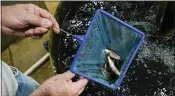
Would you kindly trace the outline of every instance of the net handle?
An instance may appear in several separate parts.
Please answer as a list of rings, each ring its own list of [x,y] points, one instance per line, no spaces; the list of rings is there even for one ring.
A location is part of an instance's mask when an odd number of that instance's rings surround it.
[[[82,44],[84,39],[84,35],[74,35],[73,38],[77,40],[79,44]]]

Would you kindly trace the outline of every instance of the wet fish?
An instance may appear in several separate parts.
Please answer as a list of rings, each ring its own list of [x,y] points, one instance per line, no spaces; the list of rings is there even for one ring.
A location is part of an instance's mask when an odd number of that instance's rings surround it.
[[[120,74],[120,72],[118,68],[114,65],[114,61],[110,58],[110,56],[107,57],[109,64],[109,66],[113,73],[114,71],[115,75],[119,76]]]
[[[106,55],[106,60],[104,64],[103,65],[100,70],[103,75],[104,76],[109,79],[113,78],[114,77],[120,76],[120,68],[122,59],[121,58],[119,55],[111,50],[107,49],[104,49],[105,52],[107,56]]]
[[[110,57],[116,59],[117,60],[121,60],[121,57],[119,55],[112,51],[108,49],[104,49],[104,50],[107,55],[108,53]]]

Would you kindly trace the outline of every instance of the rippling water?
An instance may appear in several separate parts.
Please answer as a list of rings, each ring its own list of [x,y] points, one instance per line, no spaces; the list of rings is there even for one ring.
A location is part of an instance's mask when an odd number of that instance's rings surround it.
[[[164,36],[164,37],[154,36],[155,32],[159,29],[156,25],[156,18],[158,14],[160,7],[160,2],[88,2],[83,5],[76,11],[74,16],[68,21],[68,28],[64,29],[73,34],[80,35],[85,34],[92,17],[96,9],[100,8],[108,12],[126,22],[136,27],[142,31],[146,33],[146,38],[139,51],[128,70],[124,79],[120,87],[116,90],[112,90],[96,83],[90,82],[86,88],[82,96],[136,96],[175,96],[175,48],[172,44],[172,38]],[[64,52],[62,53],[58,59],[62,58],[62,66],[66,70],[68,70],[70,65],[77,50],[79,46],[78,42],[70,36],[63,33],[61,38],[62,42],[60,45],[60,51]]]

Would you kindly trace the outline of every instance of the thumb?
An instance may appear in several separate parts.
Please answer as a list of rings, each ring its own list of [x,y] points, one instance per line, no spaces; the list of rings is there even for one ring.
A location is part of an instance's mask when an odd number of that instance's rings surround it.
[[[52,25],[52,23],[49,19],[43,18],[30,12],[27,12],[27,15],[25,16],[27,16],[25,20],[26,20],[26,23],[30,25],[30,24],[33,25],[46,28],[50,28]]]
[[[85,89],[83,88],[87,85],[88,81],[87,79],[81,79],[78,81],[73,83],[73,86],[77,87],[73,89],[74,92],[79,93],[81,91],[79,90]]]

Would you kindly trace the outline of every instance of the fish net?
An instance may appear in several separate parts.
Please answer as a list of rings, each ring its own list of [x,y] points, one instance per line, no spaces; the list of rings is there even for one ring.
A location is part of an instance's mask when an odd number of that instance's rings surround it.
[[[90,79],[102,84],[110,87],[113,88],[117,87],[116,85],[118,84],[120,80],[125,74],[125,72],[137,50],[144,37],[142,33],[136,29],[128,25],[116,18],[102,10],[98,10],[93,18],[93,19],[84,38],[83,42],[78,50],[78,51],[74,59],[73,63],[71,67],[72,71],[80,75],[82,75]],[[111,70],[111,67],[108,66],[104,67],[105,64],[109,63],[106,58],[107,58],[108,54],[103,50],[106,49],[110,50],[120,56],[122,62],[119,65],[119,69],[117,66],[117,68],[121,74],[118,76],[111,76],[107,70]]]

